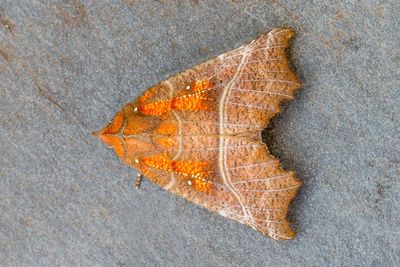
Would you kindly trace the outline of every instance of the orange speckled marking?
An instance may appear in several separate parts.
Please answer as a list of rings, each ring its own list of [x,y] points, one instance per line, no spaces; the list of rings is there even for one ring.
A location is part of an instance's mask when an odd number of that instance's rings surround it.
[[[205,98],[204,97],[204,93],[195,93],[197,94],[186,95],[186,97],[184,96],[177,98],[172,101],[172,109],[179,110],[187,110],[191,111],[198,110],[211,110],[211,108],[208,103],[207,103],[203,100],[209,100]]]
[[[213,86],[213,84],[208,81],[204,80],[198,80],[194,82],[193,91],[194,92],[199,92],[207,89]]]
[[[213,186],[205,180],[207,173],[207,168],[210,163],[204,162],[182,161],[174,161],[170,160],[166,153],[165,153],[154,156],[141,158],[139,162],[148,167],[159,169],[179,174],[183,176],[189,176],[191,180],[194,185],[195,189],[204,192],[208,192]]]
[[[193,89],[193,93],[184,95],[179,97],[173,98],[167,100],[148,103],[143,105],[138,109],[142,114],[156,116],[161,116],[168,113],[172,110],[186,110],[190,111],[201,110],[211,110],[210,105],[203,100],[213,100],[206,97],[206,93],[204,90],[210,88],[213,84],[207,81],[199,80],[194,83]]]
[[[173,171],[172,164],[172,162],[165,153],[163,154],[159,154],[155,156],[145,157],[141,159],[140,160],[141,163],[146,166],[167,171]]]
[[[139,110],[142,114],[156,116],[161,116],[167,113],[172,110],[172,104],[171,106],[172,100],[164,100],[166,101],[153,102],[146,104],[145,104],[140,107],[139,106]]]
[[[139,102],[142,103],[144,103],[147,99],[153,95],[152,91],[150,90],[146,91],[145,92],[139,99]]]
[[[174,161],[174,171],[181,174],[185,176],[189,176],[197,178],[205,179],[207,175],[206,171],[209,164],[210,163],[204,162],[183,161]]]
[[[211,191],[212,186],[209,182],[199,179],[195,179],[197,178],[193,179],[192,180],[193,185],[194,183],[194,188],[199,191],[206,193],[209,193],[210,189]]]

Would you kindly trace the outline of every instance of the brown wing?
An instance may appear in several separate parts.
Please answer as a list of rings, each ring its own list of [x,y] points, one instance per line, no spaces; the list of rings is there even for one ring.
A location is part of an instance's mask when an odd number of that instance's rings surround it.
[[[291,239],[296,234],[289,226],[286,216],[289,204],[301,182],[294,177],[294,173],[281,170],[278,161],[269,154],[265,145],[261,142],[260,134],[271,116],[280,111],[280,102],[285,99],[291,99],[295,90],[301,86],[297,78],[290,68],[290,64],[285,52],[294,33],[291,29],[275,29],[246,45],[210,60],[163,81],[147,90],[135,101],[125,106],[105,129],[96,133],[108,144],[113,146],[118,155],[129,165],[136,168],[156,184],[188,200],[222,215],[245,224],[277,240]]]
[[[158,169],[151,169],[154,175],[152,180],[166,189],[186,199],[220,214],[243,223],[275,239],[283,240],[294,237],[296,233],[290,228],[286,216],[289,204],[301,182],[294,178],[294,172],[285,172],[279,168],[279,162],[270,155],[264,144],[244,137],[226,136],[227,135],[259,131],[265,127],[270,117],[280,111],[280,101],[293,98],[293,92],[301,86],[296,76],[290,69],[290,63],[285,53],[294,32],[288,29],[276,29],[242,47],[210,60],[170,78],[157,85],[153,90],[162,91],[170,98],[179,96],[197,80],[210,80],[214,86],[207,93],[212,110],[177,111],[171,112],[164,124],[175,124],[179,130],[175,133],[177,145],[167,150],[170,159],[179,162],[209,162],[209,174],[206,178],[213,187],[207,193],[197,190],[177,173],[166,172]],[[146,102],[160,101],[159,94],[155,93]]]
[[[189,112],[177,112],[182,125],[184,134],[231,134],[255,131],[264,129],[270,117],[280,111],[280,101],[287,99],[292,99],[295,90],[302,87],[292,69],[285,52],[290,44],[290,40],[294,33],[291,29],[277,28],[263,35],[248,44],[212,59],[163,81],[151,88],[142,95],[146,103],[157,101],[182,95],[196,80],[209,80],[214,85],[208,93],[209,99],[213,99],[210,104],[214,106],[212,110],[200,110]],[[175,114],[171,114],[171,120],[177,120]]]
[[[207,175],[203,177],[212,187],[206,192],[200,191],[185,177],[179,174],[155,169],[151,170],[153,175],[149,178],[157,184],[173,193],[219,214],[247,225],[259,231],[265,235],[278,240],[285,240],[293,237],[297,234],[290,228],[286,216],[289,204],[301,182],[295,178],[293,172],[281,170],[278,160],[272,157],[263,143],[236,136],[201,136],[185,136],[181,138],[181,145],[179,149],[175,148],[168,150],[168,156],[176,162],[208,162]]]

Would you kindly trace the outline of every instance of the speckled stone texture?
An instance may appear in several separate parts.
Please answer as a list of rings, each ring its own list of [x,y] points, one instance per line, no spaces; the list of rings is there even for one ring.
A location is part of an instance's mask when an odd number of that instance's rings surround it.
[[[0,6],[0,264],[7,266],[81,265],[85,266],[216,265],[267,265],[272,266],[337,265],[400,266],[400,130],[400,31],[400,5],[395,1],[148,1],[31,1],[1,0]],[[290,53],[294,68],[303,85],[293,100],[284,104],[283,112],[273,119],[264,137],[272,152],[287,170],[294,170],[303,183],[292,205],[289,218],[299,235],[291,241],[276,242],[247,227],[189,203],[144,180],[139,191],[135,189],[136,171],[123,164],[114,153],[89,134],[99,129],[125,104],[131,101],[148,87],[172,75],[241,45],[276,27],[288,27],[297,30]]]

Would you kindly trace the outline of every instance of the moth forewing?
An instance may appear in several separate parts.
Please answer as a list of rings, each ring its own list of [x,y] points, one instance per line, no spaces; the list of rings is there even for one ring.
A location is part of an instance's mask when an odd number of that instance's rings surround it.
[[[297,234],[290,227],[286,217],[289,204],[301,183],[291,171],[283,171],[279,166],[279,162],[269,154],[265,144],[261,143],[260,132],[267,124],[270,117],[280,111],[280,101],[287,99],[292,99],[295,91],[301,86],[295,74],[291,69],[285,50],[289,47],[294,31],[290,29],[278,28],[263,35],[248,44],[214,58],[167,79],[148,89],[132,103],[127,104],[103,130],[96,133],[104,142],[113,147],[118,156],[128,165],[137,169],[140,174],[145,176],[158,185],[175,194],[217,213],[247,225],[274,239],[283,240],[292,238]]]

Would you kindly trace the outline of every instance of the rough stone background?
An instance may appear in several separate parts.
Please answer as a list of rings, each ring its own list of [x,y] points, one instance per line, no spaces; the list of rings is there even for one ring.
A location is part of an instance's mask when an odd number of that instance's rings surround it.
[[[400,80],[400,6],[397,1],[282,1],[163,1],[81,1],[0,0],[0,262],[5,266],[25,265],[32,266],[124,266],[165,265],[228,266],[233,265],[304,266],[339,265],[400,266],[400,181]],[[283,112],[273,120],[265,134],[272,153],[280,159],[284,168],[294,170],[304,183],[293,202],[289,217],[299,234],[295,239],[285,242],[276,242],[245,226],[209,212],[167,192],[145,180],[139,192],[135,188],[136,171],[124,165],[111,150],[88,133],[103,127],[121,107],[147,88],[159,81],[210,58],[244,44],[275,27],[290,27],[297,31],[291,50],[293,65],[303,84],[293,101],[285,103]]]

